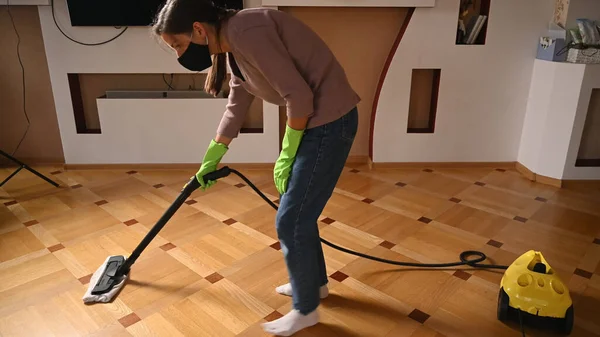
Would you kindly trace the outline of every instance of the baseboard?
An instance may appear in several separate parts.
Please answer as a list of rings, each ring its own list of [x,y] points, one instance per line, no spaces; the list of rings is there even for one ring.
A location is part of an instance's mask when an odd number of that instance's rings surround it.
[[[175,164],[171,163],[141,164],[130,163],[132,164],[66,164],[62,166],[66,170],[197,170],[201,165],[201,163],[179,163]],[[269,163],[221,163],[221,166],[229,166],[233,168],[237,168],[246,170],[257,169],[272,169],[275,164]]]
[[[17,155],[16,159],[29,166],[34,167],[39,167],[43,166],[48,167],[53,166],[60,167],[64,165],[64,159],[52,158],[47,159],[19,157]],[[0,168],[12,168],[21,166],[9,159],[2,156],[0,156]]]
[[[535,181],[539,183],[560,188],[564,187],[563,186],[563,180],[561,179],[554,178],[536,174],[536,176]]]
[[[350,155],[347,160],[346,163],[349,164],[367,164],[369,161],[370,160],[368,156],[366,155]]]
[[[522,164],[518,162],[516,162],[515,167],[518,172],[526,178],[532,181],[535,181],[536,179],[536,174],[532,171]]]
[[[62,167],[66,170],[125,170],[123,169],[132,170],[158,170],[169,169],[180,170],[198,168],[201,164],[167,164],[169,163],[162,164],[158,163],[154,164],[141,164],[130,163],[126,164],[66,164]]]
[[[559,188],[563,188],[563,180],[556,178],[549,177],[535,173],[529,169],[524,165],[518,162],[517,162],[515,167],[517,171],[523,175],[526,178],[532,181],[551,186]]]
[[[145,164],[139,164],[131,163],[129,164],[62,164],[61,166],[66,170],[100,170],[104,169],[109,170],[121,170],[125,169],[134,170],[177,170],[198,169],[202,163],[183,163],[179,164],[167,163]],[[248,170],[255,169],[273,169],[275,163],[231,163],[221,162],[222,165]],[[349,156],[347,160],[347,164],[364,164],[368,163],[368,156]]]
[[[506,169],[515,169],[526,178],[532,181],[559,188],[568,187],[573,187],[600,188],[600,180],[563,180],[536,174],[524,165],[518,162],[388,162],[374,163],[368,156],[356,155],[348,157],[347,164],[367,164],[370,169],[390,169],[413,168],[483,168]],[[173,163],[157,164],[59,164],[55,163],[51,165],[61,167],[65,170],[174,170],[197,170],[201,164],[195,163],[171,164]],[[225,165],[242,170],[273,170],[274,163],[221,163]]]
[[[490,168],[515,169],[515,162],[373,162],[369,159],[369,164],[370,168],[388,169],[401,168]]]

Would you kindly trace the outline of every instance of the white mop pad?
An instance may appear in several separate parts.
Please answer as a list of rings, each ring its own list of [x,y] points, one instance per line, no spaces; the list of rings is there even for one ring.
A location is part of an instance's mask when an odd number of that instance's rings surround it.
[[[84,303],[92,303],[101,302],[105,303],[110,302],[113,297],[117,294],[124,285],[128,277],[128,275],[123,276],[123,279],[118,283],[109,291],[106,293],[98,295],[94,295],[91,293],[96,284],[106,268],[108,262],[111,257],[110,255],[101,266],[96,270],[92,276],[87,290],[85,294],[82,299]]]

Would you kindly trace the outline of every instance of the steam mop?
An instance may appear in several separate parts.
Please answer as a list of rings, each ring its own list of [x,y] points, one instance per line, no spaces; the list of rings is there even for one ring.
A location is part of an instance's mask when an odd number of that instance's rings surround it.
[[[185,185],[176,199],[164,213],[131,254],[128,258],[121,256],[109,256],[105,261],[93,274],[87,291],[83,297],[84,303],[109,302],[114,298],[124,285],[128,277],[131,267],[143,251],[187,199],[200,185],[195,175]],[[208,174],[203,177],[204,181],[215,181],[230,174],[230,168],[224,167]]]
[[[375,261],[394,265],[423,268],[441,268],[463,266],[484,269],[501,269],[506,270],[501,282],[498,301],[497,318],[501,321],[506,321],[513,316],[509,315],[517,313],[523,329],[522,315],[537,318],[548,318],[559,325],[551,324],[566,335],[571,333],[574,319],[572,302],[566,285],[562,283],[540,252],[530,251],[525,253],[509,266],[480,263],[488,258],[482,251],[465,251],[460,254],[460,261],[447,263],[414,263],[390,260],[372,256],[341,247],[321,238],[321,242],[337,250],[350,254]],[[85,303],[110,302],[124,286],[132,266],[144,250],[186,200],[200,185],[194,175],[183,188],[178,196],[127,259],[123,256],[109,256],[93,275],[83,300]],[[215,181],[233,173],[237,175],[274,209],[278,209],[277,205],[267,198],[254,184],[238,171],[226,166],[204,176],[204,181]]]

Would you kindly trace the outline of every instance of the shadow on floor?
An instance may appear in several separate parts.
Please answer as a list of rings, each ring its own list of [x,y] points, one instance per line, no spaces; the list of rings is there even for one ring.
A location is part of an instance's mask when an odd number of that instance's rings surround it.
[[[301,334],[297,337],[314,337],[318,336],[337,337],[362,337],[362,336],[348,328],[341,325],[337,325],[325,323],[321,323],[317,325],[306,330],[305,334]]]
[[[321,305],[327,309],[341,308],[347,313],[364,316],[366,313],[370,316],[383,317],[385,320],[397,322],[405,318],[410,319],[406,316],[411,312],[401,311],[391,306],[375,301],[366,301],[359,298],[347,298],[335,294],[331,294],[324,300],[322,300]]]

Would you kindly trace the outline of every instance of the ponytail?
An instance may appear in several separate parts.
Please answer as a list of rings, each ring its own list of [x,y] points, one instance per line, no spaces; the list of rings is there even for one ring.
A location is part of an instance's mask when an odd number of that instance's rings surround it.
[[[221,32],[221,27],[229,18],[237,13],[237,10],[223,8],[217,5],[212,1],[198,0],[169,0],[165,5],[157,14],[153,26],[153,30],[156,35],[164,33],[172,34],[187,33],[191,32],[192,26],[195,21],[205,22],[214,26],[216,31],[218,45],[220,46]],[[225,82],[227,65],[227,58],[226,53],[221,52],[216,54],[212,55],[212,65],[206,78],[204,90],[215,97],[219,95]]]
[[[226,53],[220,53],[218,54],[212,55],[212,65],[206,78],[204,89],[206,92],[216,97],[219,95],[225,82],[226,68]]]
[[[225,82],[226,77],[227,61],[226,53],[219,53],[212,56],[212,65],[205,82],[205,91],[215,97],[219,95]],[[227,21],[230,17],[234,15],[236,11],[222,8],[215,5],[215,8],[217,12],[217,18],[215,26],[218,40],[220,47],[221,30],[222,24]]]

